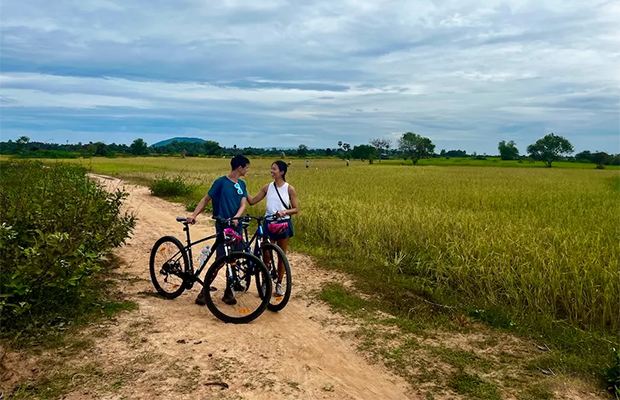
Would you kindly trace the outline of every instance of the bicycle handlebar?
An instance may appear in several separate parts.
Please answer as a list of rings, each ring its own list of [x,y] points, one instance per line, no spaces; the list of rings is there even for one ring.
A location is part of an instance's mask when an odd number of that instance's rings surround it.
[[[219,216],[212,216],[212,219],[220,223],[228,225],[232,225],[232,221],[239,221],[248,223],[253,219],[258,221],[259,223],[263,221],[268,221],[272,222],[278,220],[279,216],[278,218],[275,213],[271,215],[263,216],[256,216],[258,217],[247,215],[239,217],[223,218]],[[176,222],[181,222],[185,224],[188,224],[186,217],[176,217]]]
[[[263,221],[269,221],[271,222],[276,221],[281,217],[277,217],[276,214],[271,214],[273,215],[261,216],[258,217],[250,216],[248,214],[247,218],[257,220],[259,223]]]
[[[217,222],[224,223],[229,223],[236,220],[237,221],[244,221],[249,219],[249,216],[233,217],[227,218],[223,218],[219,216],[212,216],[212,219],[216,220]]]
[[[236,220],[241,221],[249,221],[250,216],[235,217],[227,218],[223,218],[218,216],[214,216],[211,218],[223,224],[231,226],[232,225],[232,221]],[[185,224],[189,224],[186,217],[176,217],[176,222],[181,222]]]

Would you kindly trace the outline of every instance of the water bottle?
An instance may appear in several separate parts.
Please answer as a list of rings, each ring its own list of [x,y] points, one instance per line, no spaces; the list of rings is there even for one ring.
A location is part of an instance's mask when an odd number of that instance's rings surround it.
[[[199,255],[198,260],[198,266],[199,268],[208,257],[210,252],[210,247],[208,244],[201,252]]]

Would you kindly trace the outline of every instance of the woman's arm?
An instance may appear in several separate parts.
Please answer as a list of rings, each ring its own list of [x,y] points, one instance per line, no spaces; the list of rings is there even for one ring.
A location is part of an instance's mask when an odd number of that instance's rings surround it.
[[[289,184],[288,189],[289,196],[290,200],[290,204],[291,208],[287,210],[278,211],[277,216],[282,217],[286,215],[293,215],[298,213],[298,204],[296,192],[294,188],[294,187]]]
[[[247,200],[248,200],[249,205],[254,205],[261,201],[265,198],[267,191],[268,185],[265,185],[258,193],[256,196],[252,196],[248,194]]]

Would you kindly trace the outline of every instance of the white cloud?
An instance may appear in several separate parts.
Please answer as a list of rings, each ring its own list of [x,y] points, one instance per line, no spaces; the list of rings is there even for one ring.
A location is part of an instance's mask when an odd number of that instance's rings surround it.
[[[71,132],[71,116],[88,114],[94,122],[114,118],[130,132],[147,131],[160,118],[174,120],[179,126],[169,126],[170,132],[237,132],[254,141],[257,133],[308,135],[321,146],[332,142],[330,135],[345,135],[361,143],[387,132],[414,130],[442,141],[480,147],[479,151],[493,151],[498,141],[513,133],[516,125],[523,142],[539,137],[547,129],[577,137],[589,132],[590,140],[583,140],[583,147],[592,143],[618,152],[619,97],[620,33],[620,7],[617,2],[544,0],[341,1],[313,0],[303,3],[281,0],[263,2],[182,0],[174,2],[126,0],[56,1],[2,2],[1,36],[3,135],[13,135],[29,126],[23,117],[26,110]],[[294,146],[295,136],[282,137]],[[212,127],[201,131],[199,124]]]

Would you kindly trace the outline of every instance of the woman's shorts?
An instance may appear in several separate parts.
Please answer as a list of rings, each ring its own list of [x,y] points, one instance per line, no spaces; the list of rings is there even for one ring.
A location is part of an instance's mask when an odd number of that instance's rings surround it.
[[[292,220],[290,218],[285,221],[276,221],[279,223],[287,222],[288,226],[285,232],[281,234],[276,234],[269,231],[268,226],[268,222],[264,220],[263,226],[264,232],[268,235],[270,240],[275,241],[284,239],[289,238],[294,236],[294,232]]]

